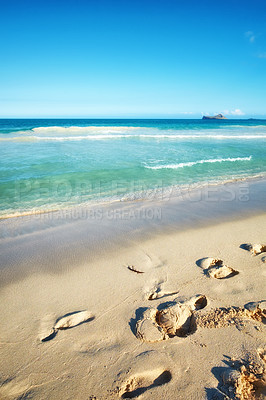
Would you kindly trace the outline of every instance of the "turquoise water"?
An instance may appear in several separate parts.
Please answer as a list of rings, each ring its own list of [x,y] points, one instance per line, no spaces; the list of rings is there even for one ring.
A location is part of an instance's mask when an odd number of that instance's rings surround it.
[[[154,189],[196,184],[204,184],[208,182],[218,182],[266,174],[266,120],[237,120],[215,121],[191,120],[36,120],[0,120],[0,215],[28,212],[34,210],[57,209],[82,203],[109,200],[142,198],[149,197]]]

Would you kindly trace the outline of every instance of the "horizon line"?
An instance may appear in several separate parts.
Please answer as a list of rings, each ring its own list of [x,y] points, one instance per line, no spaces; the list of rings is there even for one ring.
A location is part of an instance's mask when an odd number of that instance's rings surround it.
[[[64,117],[60,116],[56,117],[52,116],[54,117],[0,117],[0,120],[9,120],[14,119],[23,120],[32,119],[30,120],[39,119],[37,120],[44,119],[49,119],[53,120],[60,119],[70,119],[68,120],[78,119],[76,120],[83,119],[93,120],[97,119],[102,120],[102,119],[109,120],[137,120],[135,119],[142,120],[193,120],[198,119],[196,120],[201,120],[204,118],[200,117],[193,118],[193,117],[188,118],[168,117],[113,117]],[[216,121],[237,120],[266,120],[266,115],[264,118],[256,117],[227,118],[223,119],[209,119],[205,121]]]

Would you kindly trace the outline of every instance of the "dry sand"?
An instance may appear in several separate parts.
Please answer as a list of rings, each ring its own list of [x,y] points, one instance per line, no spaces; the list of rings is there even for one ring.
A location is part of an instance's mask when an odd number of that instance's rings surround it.
[[[192,400],[234,398],[251,399],[253,395],[263,399],[263,378],[265,338],[264,312],[266,263],[262,261],[265,253],[254,255],[243,244],[266,244],[266,213],[241,219],[173,232],[163,232],[152,237],[133,241],[127,246],[114,247],[91,259],[89,252],[84,262],[84,248],[82,262],[72,265],[70,260],[65,269],[55,269],[62,259],[59,253],[54,261],[55,268],[35,269],[16,280],[5,276],[5,281],[0,290],[0,313],[1,317],[0,334],[0,399],[47,399],[108,400],[122,398]],[[196,300],[190,298],[200,294],[206,296],[207,304],[203,300],[196,306]],[[32,238],[26,231],[24,241],[36,239],[36,254],[38,250],[37,233]],[[48,251],[46,262],[52,264]],[[141,325],[142,335],[137,334]],[[20,245],[23,253],[23,240]]]

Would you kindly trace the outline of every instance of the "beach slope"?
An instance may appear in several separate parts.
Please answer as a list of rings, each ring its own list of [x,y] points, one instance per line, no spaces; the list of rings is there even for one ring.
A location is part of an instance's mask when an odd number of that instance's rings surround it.
[[[64,246],[57,231],[50,225],[42,232],[42,242],[38,239],[39,232],[26,231],[18,233],[13,222],[13,239],[11,233],[1,240],[9,247],[16,240],[16,251],[24,259],[29,240],[34,245],[36,254],[42,254],[40,248],[45,238],[50,242],[51,252],[40,260],[28,258],[28,269],[15,277],[2,269],[4,279],[0,293],[1,324],[0,328],[1,366],[0,399],[117,399],[121,398],[162,399],[203,399],[220,398],[238,390],[253,396],[255,388],[257,398],[263,398],[263,378],[265,338],[265,278],[265,247],[251,247],[255,244],[266,244],[266,214],[258,214],[246,217],[173,231],[166,230],[155,235],[114,245],[104,251],[86,252],[86,239],[73,249],[73,257],[64,258]],[[250,378],[254,370],[250,370],[251,360],[257,369],[256,379]],[[52,252],[52,243],[59,245],[57,254]],[[74,244],[77,232],[73,229],[70,234]],[[77,263],[76,252],[83,255]]]

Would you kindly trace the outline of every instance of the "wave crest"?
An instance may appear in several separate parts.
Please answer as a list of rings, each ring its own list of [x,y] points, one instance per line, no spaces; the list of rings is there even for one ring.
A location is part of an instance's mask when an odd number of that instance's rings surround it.
[[[127,126],[72,126],[68,127],[56,126],[52,126],[48,127],[40,127],[34,128],[31,130],[35,133],[88,133],[105,133],[112,132],[117,133],[137,130],[142,129],[141,127]],[[147,129],[151,129],[153,128],[149,128]]]
[[[166,139],[173,140],[199,139],[226,140],[230,139],[234,140],[247,139],[247,140],[254,139],[266,139],[266,135],[181,135],[141,134],[121,134],[91,134],[87,135],[65,136],[52,136],[30,135],[24,135],[20,134],[19,136],[5,137],[1,136],[0,141],[18,141],[16,142],[25,141],[68,141],[91,140],[130,139],[134,138],[137,139],[153,139],[162,140]]]
[[[198,164],[213,163],[231,162],[244,161],[249,161],[252,159],[252,155],[248,157],[244,157],[228,158],[214,159],[200,160],[192,162],[187,162],[175,164],[169,164],[163,165],[151,166],[145,165],[145,168],[156,170],[163,169],[176,169],[186,167],[190,167]]]

